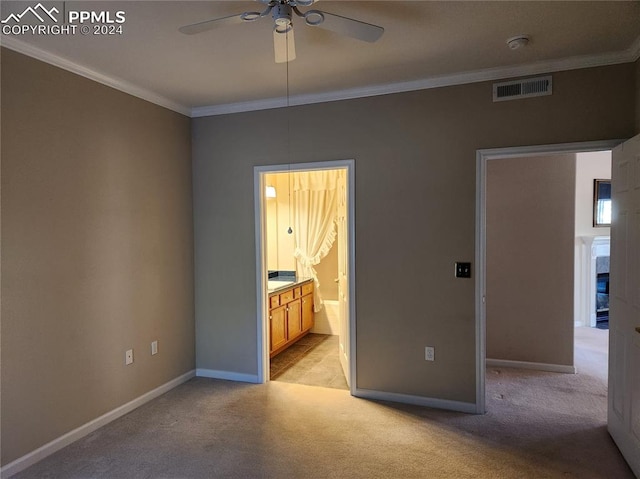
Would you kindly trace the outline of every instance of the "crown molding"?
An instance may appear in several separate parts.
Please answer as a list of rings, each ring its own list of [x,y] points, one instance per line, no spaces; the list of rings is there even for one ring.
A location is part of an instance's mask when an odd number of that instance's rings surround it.
[[[253,111],[287,107],[288,106],[286,96],[252,101],[214,105],[209,106],[195,107],[191,109],[191,118],[221,115]],[[300,97],[290,97],[289,106],[294,106],[293,100]],[[305,104],[303,103],[295,103],[298,104]]]
[[[187,116],[191,114],[191,109],[149,90],[137,86],[124,80],[104,74],[86,67],[60,56],[30,45],[11,36],[2,35],[0,38],[0,45],[33,58],[37,59],[105,85]]]

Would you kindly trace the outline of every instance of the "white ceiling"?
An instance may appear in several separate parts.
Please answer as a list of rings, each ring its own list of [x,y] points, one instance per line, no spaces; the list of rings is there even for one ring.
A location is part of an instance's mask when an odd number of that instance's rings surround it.
[[[292,104],[389,92],[583,67],[634,61],[640,54],[640,2],[520,1],[485,2],[389,1],[323,1],[311,7],[383,26],[386,32],[377,43],[370,44],[306,25],[294,16],[297,59],[288,65],[290,95]],[[252,1],[148,1],[107,2],[101,1],[68,2],[66,10],[125,11],[126,17],[122,35],[108,36],[80,35],[2,35],[2,45],[45,60],[185,113],[196,115],[274,106],[267,99],[282,99],[286,94],[287,64],[275,64],[273,57],[272,20],[268,17],[253,23],[229,26],[191,36],[178,33],[179,26],[251,10],[260,10],[262,5]],[[529,34],[532,40],[526,48],[513,51],[506,46],[506,39],[518,34]],[[2,18],[37,2],[3,2],[1,8]],[[47,6],[58,5],[62,11],[62,2],[41,2]]]

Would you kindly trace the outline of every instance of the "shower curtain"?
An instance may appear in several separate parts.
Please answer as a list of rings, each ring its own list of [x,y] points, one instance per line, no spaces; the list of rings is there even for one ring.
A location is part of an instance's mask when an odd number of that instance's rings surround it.
[[[296,270],[298,277],[313,278],[314,282],[314,311],[319,312],[322,308],[322,298],[320,292],[320,284],[314,267],[327,255],[336,238],[337,182],[339,171],[335,170],[321,170],[323,171],[298,172],[293,175],[294,221],[295,250],[294,255],[297,261]]]

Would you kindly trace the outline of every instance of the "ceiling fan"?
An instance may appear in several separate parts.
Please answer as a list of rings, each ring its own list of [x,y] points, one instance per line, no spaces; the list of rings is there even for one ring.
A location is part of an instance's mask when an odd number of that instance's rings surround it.
[[[253,11],[209,20],[184,26],[179,28],[179,32],[190,35],[199,33],[223,26],[256,21],[271,14],[274,21],[273,31],[275,58],[276,63],[282,63],[294,60],[296,56],[293,34],[293,14],[303,19],[308,26],[321,28],[367,42],[375,42],[383,35],[384,28],[376,25],[314,9],[301,12],[298,7],[309,7],[318,0],[255,0],[266,5],[265,10],[261,12]]]

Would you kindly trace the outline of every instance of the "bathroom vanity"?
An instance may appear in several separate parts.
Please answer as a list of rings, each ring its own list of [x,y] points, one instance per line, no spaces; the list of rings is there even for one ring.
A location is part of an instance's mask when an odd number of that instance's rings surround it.
[[[270,358],[283,351],[307,334],[314,325],[313,292],[314,286],[312,278],[297,282],[291,282],[281,287],[269,290],[269,346]]]

